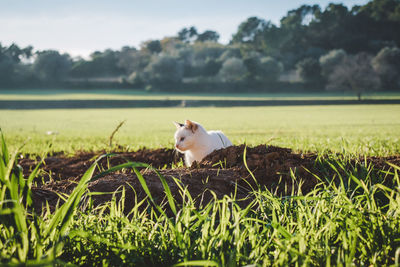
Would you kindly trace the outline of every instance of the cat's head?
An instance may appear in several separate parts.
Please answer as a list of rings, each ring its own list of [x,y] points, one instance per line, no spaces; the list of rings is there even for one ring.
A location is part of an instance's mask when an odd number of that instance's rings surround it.
[[[185,124],[183,124],[175,122],[174,123],[177,128],[176,132],[175,133],[175,147],[178,151],[183,152],[190,149],[194,144],[196,140],[196,133],[199,127],[200,126],[196,123],[186,119]]]

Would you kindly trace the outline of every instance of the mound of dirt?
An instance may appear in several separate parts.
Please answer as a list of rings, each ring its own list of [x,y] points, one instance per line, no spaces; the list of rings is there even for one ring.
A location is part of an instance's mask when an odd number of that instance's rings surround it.
[[[317,170],[314,167],[316,156],[315,154],[301,154],[293,153],[290,149],[272,146],[260,145],[256,147],[248,147],[243,145],[239,146],[234,146],[221,150],[215,151],[202,160],[199,166],[204,168],[208,168],[219,165],[225,168],[238,168],[240,177],[247,177],[246,182],[250,183],[252,186],[256,186],[254,179],[248,179],[249,176],[255,176],[257,184],[264,186],[271,190],[276,191],[282,194],[286,194],[292,192],[292,186],[297,191],[298,187],[291,177],[291,172],[297,174],[296,176],[302,177],[304,183],[302,187],[303,191],[309,191],[314,188],[317,182],[316,178],[306,170],[311,170],[314,174]]]
[[[45,158],[44,163],[40,168],[45,172],[42,176],[43,179],[38,179],[38,182],[50,180],[50,175],[52,180],[62,180],[69,179],[78,180],[97,158],[101,155],[106,154],[105,150],[98,152],[81,152],[74,156],[70,157],[62,154]],[[177,163],[183,159],[182,155],[171,149],[156,149],[152,150],[146,149],[141,149],[135,152],[112,152],[116,155],[107,159],[102,159],[99,163],[102,169],[108,168],[108,166],[115,166],[129,161],[146,163],[157,169],[166,168],[171,168],[172,164]],[[35,160],[28,158],[20,160],[20,165],[23,166],[24,174],[27,175],[34,169],[40,159],[38,158]]]
[[[108,159],[104,158],[99,162],[100,170],[130,161],[148,163],[164,177],[173,195],[178,203],[182,201],[181,189],[185,188],[196,201],[197,205],[202,205],[213,199],[213,194],[219,199],[226,195],[235,196],[243,201],[238,201],[239,205],[245,205],[251,200],[247,198],[251,190],[258,187],[266,188],[279,195],[288,195],[301,189],[303,193],[307,193],[315,187],[318,181],[313,174],[320,175],[322,171],[316,163],[317,155],[293,153],[290,149],[263,145],[255,147],[246,147],[242,145],[231,147],[213,152],[200,162],[189,168],[170,168],[175,164],[182,160],[182,156],[169,149],[160,149],[152,150],[144,149],[134,152],[116,153],[117,155]],[[46,200],[53,209],[61,199],[57,195],[61,193],[70,194],[84,173],[101,153],[80,153],[73,157],[62,155],[49,157],[44,160],[43,171],[36,180],[36,186],[32,188],[33,196],[36,210],[40,210]],[[111,199],[113,192],[125,188],[125,205],[127,212],[133,207],[136,198],[138,202],[147,196],[136,175],[130,169],[122,172],[111,173],[90,182],[87,189],[92,192],[106,192],[110,194],[93,195],[93,204],[98,205]],[[154,200],[158,203],[162,203],[165,198],[164,188],[156,172],[152,169],[142,168],[140,171],[144,178]],[[367,159],[373,164],[379,165],[381,169],[388,168],[387,161],[400,166],[400,156],[385,158],[372,157]],[[24,172],[28,174],[36,164],[34,160],[24,159],[19,164],[24,168]],[[293,176],[301,177],[301,181],[292,178]]]

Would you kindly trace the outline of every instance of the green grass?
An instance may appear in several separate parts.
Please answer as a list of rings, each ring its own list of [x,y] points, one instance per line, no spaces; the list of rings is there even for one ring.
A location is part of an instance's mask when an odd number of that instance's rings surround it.
[[[356,105],[354,106],[301,106],[222,108],[168,108],[124,109],[87,109],[49,110],[0,110],[0,126],[7,136],[9,146],[13,149],[20,146],[29,137],[30,141],[22,148],[22,152],[41,154],[45,149],[47,143],[52,143],[51,151],[59,151],[74,152],[78,150],[98,150],[108,148],[109,137],[120,121],[127,120],[114,137],[114,144],[118,144],[130,150],[135,150],[141,147],[155,148],[160,147],[173,147],[173,136],[175,128],[171,121],[183,122],[186,118],[199,122],[207,129],[221,129],[236,144],[241,144],[245,142],[251,145],[266,143],[292,148],[298,151],[337,152],[345,152],[354,155],[387,155],[400,154],[400,105]],[[47,131],[57,132],[57,135],[46,135]]]
[[[124,212],[124,191],[120,202],[116,198],[101,206],[82,205],[81,199],[93,174],[95,163],[90,167],[68,199],[55,213],[45,212],[39,215],[30,209],[29,199],[32,177],[25,179],[15,161],[17,154],[10,156],[4,143],[1,139],[0,159],[0,264],[5,265],[62,265],[71,264],[90,266],[177,266],[333,266],[400,266],[400,179],[398,174],[400,168],[395,166],[388,172],[377,171],[370,165],[357,165],[349,166],[349,162],[329,161],[320,160],[316,163],[331,171],[320,178],[321,184],[309,193],[294,192],[290,197],[277,196],[266,190],[256,189],[248,194],[256,197],[247,207],[239,207],[234,196],[226,196],[221,200],[217,200],[197,208],[192,198],[184,188],[181,192],[185,200],[183,204],[176,203],[166,187],[167,206],[150,205],[151,196],[148,192],[149,201],[144,200],[140,202],[132,199],[136,204],[127,216]],[[171,207],[173,215],[167,215],[165,207]],[[140,174],[136,172],[145,190],[146,185]],[[125,168],[134,168],[137,164],[127,163]],[[123,168],[119,165],[114,171]]]
[[[67,263],[90,266],[170,266],[176,264],[183,266],[245,266],[333,266],[400,266],[400,168],[394,165],[390,171],[377,170],[371,165],[352,163],[339,157],[317,160],[316,165],[321,167],[320,185],[307,194],[295,192],[289,197],[281,197],[263,189],[256,189],[248,193],[255,198],[247,207],[239,207],[234,196],[227,196],[201,207],[196,206],[191,196],[182,188],[185,203],[179,203],[173,199],[168,187],[164,182],[165,206],[155,205],[140,172],[135,172],[149,198],[139,202],[132,198],[136,205],[131,211],[124,211],[123,201],[113,200],[101,206],[82,205],[82,201],[91,197],[86,190],[96,165],[91,166],[62,206],[52,213],[46,210],[40,215],[31,210],[31,188],[34,177],[40,173],[40,166],[28,177],[23,177],[22,170],[17,166],[18,153],[9,154],[30,138],[22,148],[21,152],[42,155],[48,150],[74,153],[78,150],[98,150],[108,148],[109,137],[120,121],[127,120],[114,137],[114,143],[133,151],[141,147],[173,147],[174,122],[192,119],[201,123],[208,129],[222,129],[235,144],[247,143],[251,145],[266,143],[292,148],[296,150],[329,153],[341,153],[347,156],[400,154],[400,105],[358,105],[354,106],[316,106],[217,108],[94,109],[44,110],[0,110],[0,126],[6,134],[8,149],[2,139],[0,146],[0,265],[63,265]],[[37,95],[33,92],[20,98],[17,94],[0,94],[0,99],[51,99],[86,98],[85,91],[69,95],[64,93]],[[118,171],[124,168],[135,168],[139,164],[127,163],[104,172]],[[115,99],[140,97],[140,94],[126,95],[116,92]],[[90,96],[109,99],[109,94]],[[162,99],[165,95],[143,95]],[[46,135],[47,130],[57,134]],[[256,97],[242,95],[234,97]],[[292,177],[299,181],[303,177]]]
[[[74,89],[61,89],[57,90],[53,89],[0,89],[0,100],[62,100],[93,99],[116,100],[120,99],[143,100],[163,100],[167,99],[174,100],[255,100],[276,100],[280,99],[287,100],[342,100],[357,99],[356,95],[351,92],[330,92],[308,93],[221,93],[219,94],[211,93],[148,93],[144,91],[125,89],[84,90]],[[394,92],[372,92],[362,95],[366,99],[400,99],[400,93]]]

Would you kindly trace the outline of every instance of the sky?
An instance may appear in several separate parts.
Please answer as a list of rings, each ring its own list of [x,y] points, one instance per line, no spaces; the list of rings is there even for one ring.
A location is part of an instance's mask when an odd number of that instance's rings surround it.
[[[213,30],[220,33],[220,43],[227,43],[236,31],[240,23],[253,15],[273,22],[278,25],[281,18],[286,15],[287,11],[297,8],[304,4],[312,5],[317,4],[324,8],[331,2],[336,3],[342,3],[350,8],[355,5],[365,5],[369,0],[346,0],[342,1],[328,0],[278,0],[204,0],[200,1],[186,0],[107,0],[0,0],[0,42],[3,46],[15,43],[21,47],[32,45],[35,50],[55,49],[60,51],[69,53],[73,56],[81,56],[86,57],[96,50],[101,51],[109,48],[114,49],[119,49],[124,46],[133,46],[138,47],[144,41],[158,39],[168,36],[174,36],[184,27],[195,26],[201,32],[208,30]]]

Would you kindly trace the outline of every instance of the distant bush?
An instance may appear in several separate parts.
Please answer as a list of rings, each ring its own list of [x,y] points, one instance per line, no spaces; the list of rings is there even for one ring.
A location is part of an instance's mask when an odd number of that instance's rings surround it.
[[[309,87],[317,90],[321,90],[323,85],[323,81],[321,73],[321,68],[320,64],[318,60],[313,58],[307,58],[302,60],[296,64],[296,71],[304,83],[308,84]]]
[[[393,90],[400,88],[400,49],[397,47],[384,47],[372,60],[372,65],[374,69],[378,74],[381,80],[384,89]]]
[[[159,56],[155,56],[150,63],[145,69],[143,73],[143,78],[146,83],[151,84],[153,87],[158,88],[166,87],[170,86],[174,86],[181,83],[183,75],[183,65],[179,58],[165,55],[161,55]]]
[[[334,69],[337,65],[342,63],[344,59],[347,55],[345,51],[341,49],[337,50],[332,50],[328,53],[324,55],[319,58],[319,62],[321,67],[321,74],[326,78],[332,73]]]
[[[247,72],[247,69],[243,62],[243,60],[238,58],[229,58],[223,63],[221,68],[218,74],[218,76],[222,82],[236,82],[241,81],[244,79]]]
[[[274,82],[278,80],[279,76],[282,74],[283,70],[283,64],[280,62],[271,57],[264,57],[260,59],[260,70],[258,74],[258,75],[262,81],[270,82]]]
[[[347,91],[353,91],[357,95],[359,100],[361,100],[361,95],[366,91],[372,91],[381,89],[379,77],[372,67],[371,62],[372,57],[365,53],[359,53],[359,54],[350,56],[346,56],[341,63],[336,66],[331,74],[329,75],[328,82],[326,89],[328,90]]]
[[[35,61],[33,65],[33,70],[40,80],[44,82],[51,82],[49,83],[58,82],[62,82],[68,75],[71,69],[72,64],[72,60],[68,54],[61,54],[57,51],[51,50],[45,50],[47,51],[36,52],[37,56]]]

